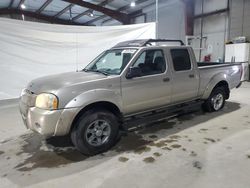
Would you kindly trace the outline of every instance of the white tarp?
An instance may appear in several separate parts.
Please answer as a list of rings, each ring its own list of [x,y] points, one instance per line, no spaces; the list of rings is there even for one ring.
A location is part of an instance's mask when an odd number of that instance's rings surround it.
[[[73,71],[84,68],[90,61],[103,51],[113,46],[117,43],[125,40],[138,39],[155,38],[155,23],[140,24],[132,25],[95,27],[87,26],[74,26],[56,25],[23,21],[0,18],[0,100],[5,99],[18,97],[23,87],[32,79],[46,75],[64,72]]]

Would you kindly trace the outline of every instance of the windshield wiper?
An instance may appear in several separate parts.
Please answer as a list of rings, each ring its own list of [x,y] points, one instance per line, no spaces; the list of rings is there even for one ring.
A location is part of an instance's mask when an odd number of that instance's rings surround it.
[[[109,73],[103,71],[97,70],[87,69],[83,69],[83,71],[88,72],[95,72],[100,73],[106,76],[109,76]]]

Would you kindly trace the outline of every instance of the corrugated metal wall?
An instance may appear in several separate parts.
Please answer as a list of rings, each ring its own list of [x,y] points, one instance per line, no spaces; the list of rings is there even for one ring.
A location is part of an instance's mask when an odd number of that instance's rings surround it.
[[[207,48],[208,46],[212,46],[212,61],[215,61],[220,58],[224,56],[224,50],[225,42],[236,37],[241,36],[246,36],[250,41],[250,18],[249,20],[250,12],[250,0],[229,0],[229,13],[225,13],[219,14],[212,16],[207,17],[203,19],[203,28],[201,25],[201,19],[197,19],[195,22],[194,31],[194,35],[199,36],[201,35],[201,30],[203,30],[203,36],[207,36],[207,41],[202,43],[207,46],[202,46],[207,49],[202,50],[201,56],[201,60],[203,60],[204,56],[210,53],[211,47],[209,51]],[[205,13],[214,11],[222,9],[227,7],[228,0],[204,0],[204,8],[203,12]],[[195,7],[195,15],[201,14],[201,9],[202,11],[201,4],[202,0],[196,0]],[[199,53],[197,51],[195,56],[199,57]],[[195,46],[197,47],[199,42],[196,41]]]
[[[250,18],[249,20],[250,12],[250,0],[231,0],[230,19],[231,20],[230,25],[230,37],[233,38],[239,36],[247,36],[250,40]]]
[[[221,13],[223,14],[218,14],[198,19],[195,20],[194,29],[194,35],[198,37],[204,37],[202,41],[202,45],[203,51],[202,49],[200,54],[200,50],[196,50],[196,56],[200,62],[204,60],[204,56],[211,54],[212,61],[216,61],[224,58],[224,44],[228,37],[228,14],[226,13]],[[196,0],[195,3],[195,15],[199,15],[203,13],[209,13],[214,11],[223,9],[227,8],[227,0]],[[195,47],[196,48],[200,47],[200,40],[197,40],[193,42]]]

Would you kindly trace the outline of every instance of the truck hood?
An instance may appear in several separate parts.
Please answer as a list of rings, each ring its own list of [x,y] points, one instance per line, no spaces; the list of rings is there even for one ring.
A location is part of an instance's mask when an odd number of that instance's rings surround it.
[[[99,73],[88,72],[84,72],[83,71],[79,72],[70,72],[53,75],[43,77],[33,80],[28,84],[27,89],[35,93],[36,94],[38,94],[42,92],[49,92],[54,93],[59,89],[76,84],[80,84],[81,83],[94,81],[100,79],[106,78],[106,76]]]

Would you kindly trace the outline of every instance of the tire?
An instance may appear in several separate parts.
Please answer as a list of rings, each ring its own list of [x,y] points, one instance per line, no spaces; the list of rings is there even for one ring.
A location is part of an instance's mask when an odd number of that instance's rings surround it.
[[[112,113],[104,109],[92,109],[87,111],[81,115],[73,126],[73,130],[71,132],[71,138],[72,142],[77,149],[79,151],[83,154],[89,156],[98,154],[106,151],[116,144],[118,139],[119,127],[119,122],[116,116]]]
[[[213,112],[221,110],[224,107],[225,103],[226,95],[225,91],[225,87],[218,87],[214,88],[208,99],[204,102],[203,107],[204,110],[208,112]]]

